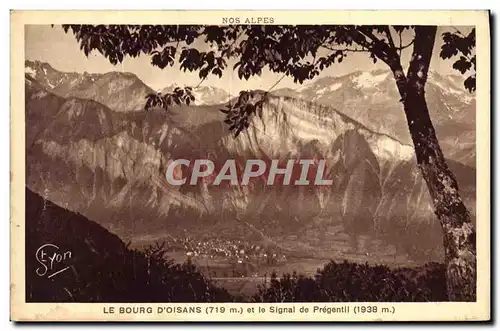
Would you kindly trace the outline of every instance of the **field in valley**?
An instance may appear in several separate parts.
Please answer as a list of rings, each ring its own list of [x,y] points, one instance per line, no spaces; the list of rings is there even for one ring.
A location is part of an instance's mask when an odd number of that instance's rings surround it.
[[[168,241],[166,256],[178,263],[184,263],[188,262],[195,264],[202,273],[217,284],[226,289],[233,295],[249,297],[256,293],[259,286],[265,286],[269,284],[270,277],[274,273],[278,278],[285,274],[294,274],[309,276],[314,276],[318,270],[331,260],[341,263],[345,260],[361,264],[367,263],[371,265],[382,264],[392,268],[401,267],[413,267],[423,264],[410,259],[407,254],[397,251],[395,245],[387,245],[380,240],[364,236],[351,237],[344,232],[342,226],[329,226],[319,236],[317,231],[305,228],[298,234],[290,234],[280,237],[272,238],[273,245],[264,245],[261,241],[249,242],[243,240],[225,239],[197,240],[193,238],[176,239],[163,237],[135,242],[136,246],[143,247],[154,242]]]

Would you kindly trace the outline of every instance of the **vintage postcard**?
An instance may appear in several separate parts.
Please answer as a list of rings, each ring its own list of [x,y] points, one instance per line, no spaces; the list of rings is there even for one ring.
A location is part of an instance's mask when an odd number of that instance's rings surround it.
[[[11,11],[11,320],[18,321],[483,321],[490,320],[490,36],[489,11]]]

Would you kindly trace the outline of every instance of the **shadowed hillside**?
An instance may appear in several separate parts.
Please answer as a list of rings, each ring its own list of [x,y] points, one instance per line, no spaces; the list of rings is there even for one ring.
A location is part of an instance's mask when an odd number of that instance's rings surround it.
[[[167,259],[161,246],[152,247],[144,252],[129,249],[120,239],[97,224],[80,215],[66,210],[42,198],[26,188],[26,302],[215,302],[226,302],[234,300],[226,291],[215,287],[191,264],[175,264]],[[52,258],[54,254],[60,254],[61,258]]]

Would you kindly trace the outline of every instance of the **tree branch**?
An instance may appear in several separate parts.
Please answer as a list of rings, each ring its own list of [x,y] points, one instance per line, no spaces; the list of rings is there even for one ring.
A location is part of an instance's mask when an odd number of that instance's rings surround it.
[[[270,92],[273,88],[277,86],[286,76],[286,74],[285,74],[277,81],[268,89],[266,93]]]
[[[199,87],[204,81],[206,78],[205,76],[204,78],[202,78],[198,84],[194,87],[195,89]]]
[[[453,28],[457,34],[465,38],[466,36],[457,28],[453,26],[450,28]]]
[[[176,36],[177,42],[175,48],[175,56],[177,56],[177,52],[180,40],[179,35],[179,25],[177,25]]]
[[[335,48],[323,45],[320,46],[331,51],[336,51],[359,52],[370,52],[370,50],[369,49],[365,49],[347,48],[349,47],[343,48]]]
[[[386,34],[387,35],[390,47],[394,49],[396,48],[394,43],[390,29],[389,25],[388,27],[387,25],[384,29]]]
[[[398,47],[399,52],[399,56],[401,57],[402,49],[402,31],[401,29],[398,33],[399,37],[399,49]]]
[[[400,46],[401,47],[395,48],[401,52],[403,50],[409,47],[414,44],[415,40],[415,38],[413,38],[411,42],[410,42],[406,45],[405,46],[401,46],[401,43]]]
[[[373,43],[372,50],[373,53],[384,62],[392,69],[400,63],[400,55],[398,55],[396,47],[392,48],[391,49],[390,45],[376,37],[368,27],[358,26],[356,30],[362,35],[367,37],[371,39]]]
[[[385,55],[385,61],[383,57],[382,59],[383,61],[387,63],[389,62],[391,55],[391,50],[389,45],[383,41],[377,38],[370,30],[362,26],[358,28],[360,32],[361,33],[371,39],[374,45],[374,50],[376,47],[380,48],[381,52]]]
[[[356,27],[352,29],[346,29],[347,32],[350,32],[351,36],[356,43],[361,46],[365,48],[376,56],[384,62],[390,66],[389,55],[383,51],[383,47],[381,47],[381,44],[385,45],[388,49],[388,45],[382,42],[377,38],[369,31],[362,31],[366,29],[364,29],[361,27]],[[372,35],[374,39],[370,42],[366,39]]]
[[[373,47],[369,42],[364,35],[359,32],[356,28],[352,29],[348,29],[344,27],[344,30],[347,32],[352,34],[352,37],[355,42],[362,47],[363,47],[368,50],[371,51],[373,50]]]
[[[376,37],[370,29],[364,26],[359,26],[358,29],[361,33],[372,40],[372,42],[381,46],[384,45],[387,47],[390,46],[383,41]]]
[[[229,52],[228,54],[228,58],[231,57],[231,52],[233,47],[238,40],[243,34],[245,31],[243,28],[239,33],[234,39],[230,45],[226,48],[222,50],[221,49],[221,54],[223,57],[225,52]]]

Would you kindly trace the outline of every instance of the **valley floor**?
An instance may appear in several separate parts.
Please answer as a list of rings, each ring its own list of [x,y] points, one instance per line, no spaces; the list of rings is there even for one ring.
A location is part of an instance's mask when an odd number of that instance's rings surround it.
[[[443,264],[434,263],[404,268],[390,268],[386,265],[349,262],[345,259],[341,263],[330,260],[326,257],[305,257],[285,256],[277,250],[266,249],[264,255],[273,257],[264,262],[250,263],[250,256],[261,256],[259,245],[232,244],[233,252],[214,246],[216,253],[230,255],[225,258],[209,259],[191,248],[182,250],[169,251],[164,244],[154,244],[139,250],[126,245],[121,239],[98,224],[78,214],[66,210],[26,189],[26,302],[248,302],[274,302],[425,301],[447,301]],[[50,264],[46,257],[64,253],[65,258],[56,264]],[[41,248],[45,249],[49,255],[39,255]],[[242,256],[247,258],[244,262]]]

